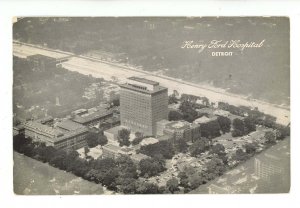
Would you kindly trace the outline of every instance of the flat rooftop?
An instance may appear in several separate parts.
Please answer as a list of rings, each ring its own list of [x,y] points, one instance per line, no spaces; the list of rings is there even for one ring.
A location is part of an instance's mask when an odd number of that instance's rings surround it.
[[[83,134],[88,132],[88,130],[86,127],[82,128],[80,128],[67,132],[63,132],[60,130],[59,129],[47,126],[35,121],[30,121],[26,123],[25,122],[24,127],[27,128],[35,129],[37,132],[46,133],[49,135],[47,138],[48,141],[54,142],[58,142],[66,140],[72,137],[74,137],[80,134]]]
[[[42,124],[53,121],[55,119],[51,116],[47,116],[47,117],[42,118],[35,121],[42,123]]]
[[[190,127],[190,123],[186,121],[182,120],[178,121],[174,121],[167,124],[166,125],[167,128],[175,129],[177,130],[181,130],[186,129]]]
[[[133,85],[125,84],[121,84],[119,85],[121,88],[125,88],[131,90],[132,90],[143,93],[148,94],[154,94],[162,91],[167,90],[167,88],[162,86],[156,86],[155,89],[150,91],[151,90],[146,90],[135,87],[131,86]]]
[[[127,79],[132,80],[143,83],[153,85],[157,86],[155,85],[159,85],[159,82],[154,81],[139,77],[130,77]]]
[[[105,117],[111,114],[112,116],[113,112],[110,110],[106,110],[104,111],[97,111],[93,113],[89,114],[85,116],[78,116],[73,119],[72,120],[78,123],[82,124],[90,122],[95,120],[100,119],[103,117]]]
[[[31,128],[36,130],[37,131],[43,132],[49,134],[47,135],[51,135],[53,137],[58,137],[63,135],[64,134],[60,131],[56,129],[40,123],[35,121],[29,121],[24,124],[25,129],[27,128]]]
[[[58,127],[65,130],[69,131],[73,131],[79,129],[84,128],[86,127],[82,125],[77,123],[70,120],[65,120],[57,124],[57,128]]]

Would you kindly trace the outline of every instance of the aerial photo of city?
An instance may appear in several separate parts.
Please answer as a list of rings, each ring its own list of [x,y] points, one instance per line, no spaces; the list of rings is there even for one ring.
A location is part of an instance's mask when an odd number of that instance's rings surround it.
[[[14,193],[20,195],[77,195],[124,194],[241,194],[288,193],[290,189],[290,78],[289,19],[285,17],[17,17],[13,23],[13,125]]]

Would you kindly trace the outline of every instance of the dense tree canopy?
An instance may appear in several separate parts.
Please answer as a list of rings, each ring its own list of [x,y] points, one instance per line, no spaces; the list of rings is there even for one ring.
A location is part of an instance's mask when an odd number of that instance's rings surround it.
[[[174,155],[175,154],[174,147],[172,143],[172,142],[165,140],[167,141],[160,141],[157,143],[144,146],[141,147],[140,150],[141,153],[147,155],[151,157],[155,157],[159,155],[161,155],[166,159],[171,159]]]
[[[183,119],[189,122],[193,122],[198,116],[198,114],[194,107],[193,108],[193,104],[190,101],[184,100],[181,104],[179,108],[181,111],[183,115]]]
[[[209,140],[205,138],[203,138],[201,139],[196,141],[190,146],[189,150],[191,155],[195,157],[199,155],[199,154],[204,152],[208,150],[209,148]]]
[[[178,139],[177,141],[176,139],[174,146],[175,146],[175,150],[179,152],[183,153],[187,152],[188,148],[188,146],[187,142],[183,139]]]
[[[233,127],[232,136],[234,137],[243,136],[245,132],[245,126],[243,120],[236,118],[233,121]]]
[[[214,120],[210,121],[206,123],[201,124],[200,126],[201,136],[210,139],[217,137],[221,135],[220,132],[221,129],[219,124],[218,121]]]
[[[135,137],[133,141],[132,140],[132,145],[136,145],[140,143],[144,138],[143,133],[140,132],[136,132],[135,135]]]
[[[156,175],[165,170],[166,170],[164,161],[154,158],[150,158],[148,159],[144,159],[139,162],[139,169],[141,173],[139,174],[142,176],[151,177]]]
[[[218,122],[221,130],[223,134],[226,133],[230,132],[231,126],[231,120],[228,118],[223,116],[219,116],[217,119]]]
[[[182,112],[181,114],[180,112],[173,110],[171,110],[168,115],[168,119],[169,121],[173,121],[182,120],[183,118]]]
[[[89,148],[92,148],[98,145],[99,144],[98,141],[98,134],[93,132],[89,132],[86,137],[87,144]]]
[[[130,140],[129,142],[130,136],[130,130],[124,128],[120,130],[119,130],[117,138],[120,146],[122,147],[123,146],[129,146],[130,144]]]
[[[275,144],[276,142],[276,138],[274,132],[270,131],[267,131],[264,136],[266,140],[266,143],[271,144]]]
[[[174,193],[174,192],[179,190],[178,185],[179,187],[179,183],[177,179],[176,178],[172,178],[168,180],[166,184],[166,188],[172,193]]]
[[[257,148],[257,144],[255,143],[248,143],[244,145],[245,150],[247,154],[251,154],[255,153]]]
[[[244,134],[249,134],[251,132],[256,131],[256,127],[255,120],[251,117],[247,116],[249,117],[244,118],[244,123],[245,127]]]

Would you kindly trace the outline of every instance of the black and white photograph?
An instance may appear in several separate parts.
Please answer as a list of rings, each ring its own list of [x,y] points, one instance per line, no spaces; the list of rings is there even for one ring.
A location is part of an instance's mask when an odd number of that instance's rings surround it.
[[[16,195],[97,195],[184,194],[272,194],[290,193],[290,18],[285,16],[227,16],[117,17],[17,16],[12,19],[13,99],[13,190]]]

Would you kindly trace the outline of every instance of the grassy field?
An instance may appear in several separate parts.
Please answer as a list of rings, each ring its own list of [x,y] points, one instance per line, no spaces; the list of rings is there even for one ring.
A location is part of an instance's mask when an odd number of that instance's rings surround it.
[[[98,184],[92,183],[75,176],[74,175],[52,167],[47,164],[40,162],[15,152],[14,153],[14,190],[15,194],[24,195],[56,195],[87,194],[104,194],[103,187]]]

